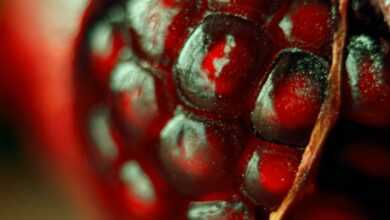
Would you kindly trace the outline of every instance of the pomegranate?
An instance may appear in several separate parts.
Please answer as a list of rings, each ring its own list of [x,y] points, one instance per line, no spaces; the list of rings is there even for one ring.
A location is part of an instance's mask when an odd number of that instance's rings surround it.
[[[30,25],[16,22],[21,7],[25,13],[30,3],[3,3],[5,8],[17,7],[0,23],[7,29],[0,44],[6,53],[1,53],[1,70],[16,73],[14,77],[0,74],[1,92],[18,114],[29,108],[29,113],[20,118],[34,131],[35,140],[47,147],[48,155],[71,182],[83,182],[82,189],[89,189],[97,197],[84,202],[100,208],[99,218],[152,220],[157,219],[224,220],[245,219],[329,219],[387,219],[386,206],[380,198],[389,194],[387,160],[390,144],[387,138],[390,120],[388,59],[389,49],[388,13],[382,1],[353,1],[299,0],[277,1],[251,0],[99,0],[78,6],[80,16],[70,30],[72,37],[64,48],[56,41],[34,45],[38,40],[24,40],[25,45],[17,44],[23,35],[13,27],[22,24],[31,36],[35,27],[40,27],[39,18]],[[52,66],[36,55],[41,50],[55,62]],[[49,39],[59,39],[56,33],[47,36],[47,30],[36,31]],[[28,47],[27,65],[17,56],[24,51]],[[340,200],[323,196],[328,192],[335,193]],[[60,58],[53,55],[59,48],[63,49]],[[18,90],[21,86],[27,90],[22,93]],[[5,44],[9,36],[14,41]],[[49,1],[39,0],[44,6]],[[319,192],[319,199],[312,196]],[[370,193],[361,193],[363,188]]]

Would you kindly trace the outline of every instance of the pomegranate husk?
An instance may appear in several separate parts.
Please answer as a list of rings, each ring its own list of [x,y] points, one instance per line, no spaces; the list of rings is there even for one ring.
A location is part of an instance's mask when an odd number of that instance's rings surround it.
[[[345,45],[345,41],[347,30],[347,16],[349,1],[347,0],[332,1],[338,6],[338,19],[336,29],[333,36],[332,53],[332,62],[328,79],[328,94],[323,104],[310,138],[309,142],[304,151],[293,185],[280,205],[270,216],[270,220],[282,220],[287,218],[289,213],[294,206],[305,195],[309,193],[312,188],[317,167],[325,141],[329,133],[336,123],[339,116],[341,104],[341,73],[342,69],[343,53]]]

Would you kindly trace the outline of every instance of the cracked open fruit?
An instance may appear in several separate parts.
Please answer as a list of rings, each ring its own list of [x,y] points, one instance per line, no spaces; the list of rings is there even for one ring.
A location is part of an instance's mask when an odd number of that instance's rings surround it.
[[[355,154],[350,144],[343,141],[354,132],[370,137],[371,133],[362,131],[377,129],[384,136],[390,127],[390,65],[389,29],[385,22],[386,14],[368,1],[289,0],[285,1],[244,0],[124,0],[120,1],[95,1],[86,15],[83,30],[80,34],[76,71],[77,95],[80,99],[79,122],[85,133],[86,156],[93,162],[98,183],[102,186],[107,203],[114,203],[113,218],[142,220],[167,219],[211,220],[302,219],[320,219],[321,205],[307,215],[303,209],[295,213],[303,200],[315,191],[340,189],[320,174],[332,163],[323,159],[323,152],[331,154],[346,145],[354,163],[367,172],[371,163],[364,163],[364,147],[359,147],[359,155]],[[328,219],[366,219],[352,210],[339,210],[337,206]],[[379,151],[390,151],[389,141],[384,139]],[[388,179],[390,175],[384,170],[374,177]],[[379,216],[374,209],[368,209],[366,216]],[[383,166],[389,165],[385,159],[381,159]],[[382,22],[374,26],[371,20]],[[352,195],[341,191],[346,198]]]

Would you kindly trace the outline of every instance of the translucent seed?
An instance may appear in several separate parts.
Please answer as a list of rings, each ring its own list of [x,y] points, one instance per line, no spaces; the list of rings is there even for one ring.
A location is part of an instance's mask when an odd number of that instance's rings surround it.
[[[262,75],[260,70],[270,49],[267,38],[263,36],[261,30],[256,31],[256,26],[240,18],[232,16],[218,14],[206,17],[202,24],[197,27],[186,42],[178,58],[175,68],[174,74],[179,93],[184,102],[194,108],[212,112],[229,113],[239,113],[237,102],[244,103],[242,99],[251,87],[253,89],[253,83]]]
[[[227,175],[236,158],[239,148],[236,131],[225,126],[215,125],[209,124],[195,120],[182,113],[179,113],[170,120],[161,132],[160,141],[160,157],[163,163],[163,167],[173,184],[181,191],[188,194],[197,194],[200,192],[210,192],[210,190],[221,190],[230,186],[230,180]]]
[[[190,220],[253,220],[255,219],[249,212],[246,206],[242,202],[238,201],[226,201],[220,200],[222,201],[210,201],[196,202],[192,202],[187,213],[187,219]]]
[[[313,54],[297,49],[288,49],[281,52],[276,59],[268,78],[260,90],[257,97],[254,108],[251,114],[251,118],[254,128],[263,138],[283,143],[304,146],[307,142],[317,117],[323,100],[326,95],[327,87],[328,64],[325,60]]]

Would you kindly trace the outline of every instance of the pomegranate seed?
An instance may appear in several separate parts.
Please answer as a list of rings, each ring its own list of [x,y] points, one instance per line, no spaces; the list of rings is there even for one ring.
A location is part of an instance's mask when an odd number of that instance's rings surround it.
[[[245,204],[240,201],[236,201],[234,200],[230,201],[220,200],[213,201],[209,201],[191,202],[187,215],[187,220],[211,220],[209,219],[218,220],[254,220],[254,217],[249,211]]]
[[[374,126],[385,126],[390,125],[390,69],[387,63],[389,55],[385,56],[383,47],[379,43],[371,37],[364,35],[360,35],[351,38],[348,48],[346,63],[346,77],[344,90],[346,102],[345,106],[347,114],[351,120],[367,125]]]
[[[266,24],[266,28],[271,34],[272,32],[272,44],[280,50],[290,46],[290,43],[286,37],[286,33],[290,33],[291,29],[291,20],[286,15],[290,7],[290,0],[286,1],[274,1],[278,7],[271,7],[272,15],[273,13],[272,17],[268,18]]]
[[[288,144],[294,144],[304,146],[307,142],[316,119],[326,92],[326,79],[328,72],[328,65],[326,61],[321,58],[309,53],[295,49],[282,51],[278,57],[268,78],[259,93],[251,116],[253,124],[256,130],[263,138],[277,141]]]
[[[282,5],[274,16],[267,25],[267,28],[271,30],[276,36],[273,38],[274,44],[284,47],[296,46],[308,50],[315,52],[320,52],[320,49],[327,49],[321,52],[327,52],[330,48],[327,43],[331,41],[333,19],[331,15],[331,7],[322,2],[312,1],[293,1],[293,3],[289,5],[286,3]]]
[[[213,190],[220,190],[225,189],[231,186],[231,181],[227,176],[229,170],[232,166],[240,149],[238,133],[234,128],[230,128],[226,125],[210,124],[195,120],[184,114],[179,112],[175,117],[170,120],[161,132],[160,156],[165,170],[173,183],[176,187],[185,193],[193,194]]]
[[[121,165],[119,172],[119,178],[121,182],[118,193],[126,210],[127,210],[126,217],[131,217],[131,219],[142,220],[162,219],[169,218],[170,201],[175,201],[175,197],[169,196],[170,192],[167,184],[163,180],[163,179],[151,166],[146,163],[141,163],[140,161],[130,160]]]
[[[162,82],[154,76],[152,72],[140,66],[134,60],[119,62],[112,73],[111,80],[111,88],[114,94],[113,105],[116,120],[123,129],[134,145],[139,145],[141,140],[146,136],[148,140],[158,137],[160,131],[169,117],[169,112],[162,102],[167,100],[162,89]]]
[[[99,165],[103,164],[103,166],[107,167],[113,164],[118,159],[120,154],[123,153],[121,149],[122,146],[114,138],[109,109],[103,107],[99,107],[93,111],[90,115],[89,126],[89,131],[92,143],[95,147],[91,152],[96,155],[94,157],[100,162],[96,163]]]
[[[120,18],[114,14],[121,13],[120,8],[114,7],[109,11],[105,17],[101,19],[88,29],[88,43],[87,47],[88,53],[88,67],[90,72],[93,73],[93,79],[97,81],[99,85],[103,88],[107,88],[107,83],[109,80],[109,76],[117,61],[125,45],[125,38],[122,33],[120,29]]]
[[[121,212],[119,219],[153,220],[157,219],[224,220],[245,220],[266,219],[277,207],[291,188],[297,173],[304,147],[308,142],[321,109],[328,109],[323,103],[328,94],[333,78],[328,79],[329,61],[335,61],[331,53],[333,32],[338,22],[337,1],[309,0],[274,0],[123,0],[100,4],[99,10],[110,11],[92,23],[86,33],[87,52],[86,61],[91,78],[103,85],[104,90],[94,85],[94,81],[82,77],[80,105],[77,110],[83,109],[81,116],[89,115],[88,133],[92,147],[90,158],[97,162],[97,169],[104,168],[104,172],[96,172],[114,213]],[[346,69],[342,101],[346,115],[353,122],[358,122],[364,125],[383,127],[390,125],[389,75],[387,61],[389,56],[388,27],[365,27],[374,22],[371,18],[360,31],[358,22],[349,26],[347,36],[352,36],[346,52]],[[333,160],[333,150],[324,161],[334,163],[331,170],[333,177],[324,181],[329,175],[320,166],[319,189],[326,188],[338,181],[341,186],[351,183],[343,179],[366,174],[379,181],[388,178],[386,141],[374,144],[356,139],[350,143],[338,145],[338,138],[347,136],[336,132],[324,146],[340,146],[341,157],[348,166]],[[325,196],[307,200],[304,196],[291,209],[286,218],[292,220],[327,219],[364,220],[352,206]],[[363,15],[351,21],[367,19],[366,1],[352,1],[350,17]],[[339,168],[354,172],[341,179]],[[305,189],[308,195],[316,189],[310,182]],[[96,110],[89,112],[91,104],[104,105]],[[117,15],[110,9],[112,5],[119,6]],[[373,37],[365,36],[366,30],[381,30],[371,32]],[[361,196],[361,200],[369,200],[370,196]],[[342,126],[351,122],[341,120]],[[344,129],[347,134],[354,133],[349,129]],[[337,123],[335,129],[344,130]]]
[[[330,20],[330,9],[326,5],[319,3],[311,3],[300,6],[291,14],[291,20],[292,24],[291,35],[292,40],[301,44],[309,47],[320,48],[329,39],[331,31]]]
[[[196,29],[185,44],[183,49],[180,54],[175,69],[175,75],[177,86],[186,103],[192,107],[199,108],[209,111],[234,112],[235,102],[243,96],[245,96],[248,86],[250,87],[251,81],[256,80],[261,74],[260,68],[269,50],[269,46],[266,46],[267,38],[263,36],[256,34],[256,26],[240,18],[226,15],[210,15]]]
[[[288,191],[293,183],[300,159],[300,152],[287,146],[270,143],[256,139],[252,139],[249,143],[246,151],[241,160],[241,167],[243,179],[243,186],[244,194],[256,203],[268,208],[274,208],[281,200]]]
[[[195,24],[202,14],[204,8],[201,2],[196,0],[192,1],[186,0],[149,0],[137,1],[127,0],[126,6],[127,16],[126,20],[129,25],[130,31],[132,34],[133,47],[139,52],[140,57],[152,59],[155,62],[160,64],[163,66],[169,66],[173,61],[180,49],[190,31],[189,28]]]

